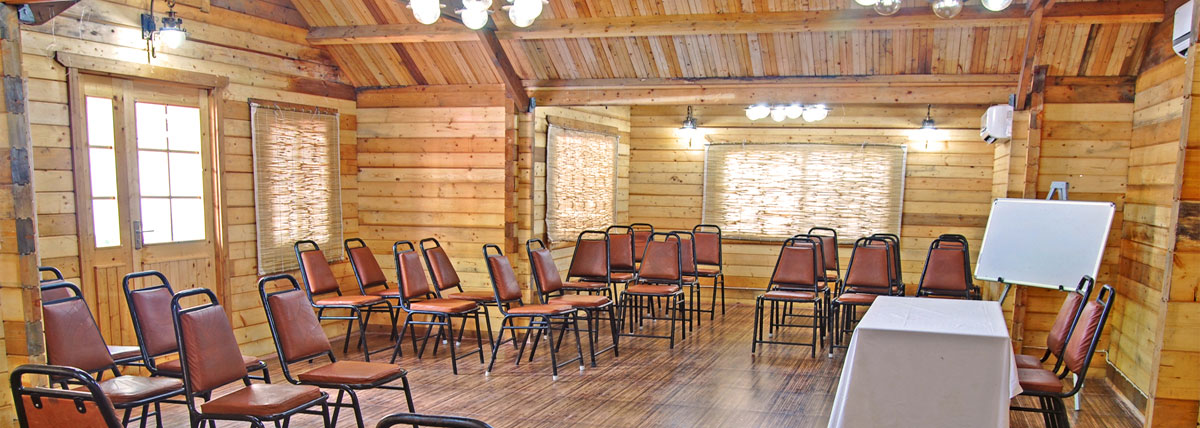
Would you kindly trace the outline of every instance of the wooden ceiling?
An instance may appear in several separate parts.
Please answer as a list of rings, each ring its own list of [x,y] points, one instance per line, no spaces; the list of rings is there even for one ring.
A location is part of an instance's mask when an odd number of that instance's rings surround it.
[[[677,79],[908,75],[1015,75],[1021,72],[1032,19],[1024,4],[1015,4],[1003,12],[988,12],[972,0],[960,16],[946,21],[932,16],[926,0],[904,0],[904,8],[897,16],[881,17],[849,0],[552,0],[534,26],[523,29],[512,26],[502,10],[493,14],[495,32],[516,76],[530,86],[555,81],[590,79]],[[449,16],[432,26],[418,25],[401,0],[290,0],[310,29],[310,41],[328,50],[353,85],[360,87],[501,83],[504,75],[484,41]],[[1164,6],[1161,0],[1145,0],[1076,4],[1068,0],[1050,1],[1041,20],[1044,37],[1037,63],[1047,65],[1050,76],[1126,76],[1136,74],[1143,46],[1155,23],[1162,20]],[[495,0],[497,10],[505,0]]]

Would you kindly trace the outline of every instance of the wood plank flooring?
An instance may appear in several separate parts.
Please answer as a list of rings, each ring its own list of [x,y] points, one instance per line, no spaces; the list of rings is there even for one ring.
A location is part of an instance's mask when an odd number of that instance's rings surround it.
[[[548,356],[541,347],[533,363],[513,364],[516,353],[511,346],[502,347],[493,372],[486,376],[476,357],[460,360],[458,376],[451,374],[449,357],[443,348],[435,358],[426,351],[425,359],[416,360],[409,346],[399,364],[408,369],[418,413],[467,416],[483,420],[496,427],[822,427],[827,424],[843,360],[840,349],[832,359],[818,351],[816,358],[811,358],[807,347],[768,345],[755,356],[750,353],[752,306],[731,304],[728,314],[699,327],[671,351],[664,340],[623,337],[618,359],[610,352],[599,355],[597,368],[588,366],[581,373],[575,365],[562,367],[558,381],[551,381]],[[1070,416],[1074,427],[1140,427],[1134,416],[1117,403],[1114,391],[1099,379],[1085,386],[1083,410]],[[379,390],[360,393],[368,428],[386,414],[405,410],[400,392]],[[186,409],[178,405],[163,406],[169,427],[188,427]],[[1011,427],[1042,427],[1041,417],[1013,412]],[[291,427],[321,427],[317,417],[298,416]],[[568,338],[559,356],[574,355],[574,344]],[[354,427],[351,415],[342,415],[338,427]],[[374,349],[387,345],[385,336],[371,337]],[[276,361],[270,361],[273,379],[283,380]],[[665,333],[665,321],[646,328]],[[247,426],[243,424],[224,423],[217,426]],[[361,352],[346,357],[361,360]],[[379,353],[373,359],[383,359],[387,353]],[[601,336],[601,343],[610,343],[607,336]],[[335,349],[340,350],[341,341],[335,341]]]

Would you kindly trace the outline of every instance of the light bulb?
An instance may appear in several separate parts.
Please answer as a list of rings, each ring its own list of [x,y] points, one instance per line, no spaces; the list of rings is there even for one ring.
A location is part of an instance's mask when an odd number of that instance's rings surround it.
[[[1012,0],[982,0],[981,2],[983,6],[987,9],[991,11],[1001,11],[1007,8],[1012,4]]]
[[[513,4],[508,7],[510,21],[515,25],[519,27],[527,27],[533,23],[536,18],[540,15],[543,9],[543,0],[510,0]]]
[[[827,107],[822,104],[817,104],[805,108],[802,115],[805,121],[812,122],[823,120],[828,116],[829,110]]]
[[[415,19],[422,24],[430,25],[435,23],[440,18],[442,5],[439,0],[411,0],[408,7],[412,10]]]
[[[877,2],[879,0],[854,0],[857,4],[861,6],[868,7],[874,6]]]
[[[899,11],[901,6],[900,0],[879,0],[874,6],[874,10],[879,14],[885,16],[893,15]]]
[[[463,8],[457,11],[460,15],[464,25],[473,30],[478,30],[487,25],[489,13],[488,9],[491,5],[491,0],[463,0]]]
[[[955,17],[962,11],[963,7],[962,0],[935,0],[931,7],[935,15],[944,19],[949,19]]]
[[[782,122],[787,116],[786,107],[782,106],[776,106],[771,109],[770,118],[776,122]]]
[[[785,112],[788,119],[796,119],[801,117],[804,111],[803,107],[798,104],[792,104],[785,107]]]
[[[770,107],[765,104],[757,104],[747,108],[746,111],[747,118],[751,120],[757,120],[762,119],[770,115],[771,111]]]
[[[163,43],[169,48],[174,49],[180,47],[186,39],[186,33],[182,29],[174,28],[163,28],[158,33],[159,36]]]

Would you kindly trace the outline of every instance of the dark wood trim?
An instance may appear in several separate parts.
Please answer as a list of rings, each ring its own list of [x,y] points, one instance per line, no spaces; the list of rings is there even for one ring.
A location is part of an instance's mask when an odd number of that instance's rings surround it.
[[[322,107],[286,102],[262,99],[255,98],[251,98],[246,101],[252,104],[256,104],[262,107],[271,108],[280,110],[297,112],[332,115],[337,115],[339,110],[332,108]]]

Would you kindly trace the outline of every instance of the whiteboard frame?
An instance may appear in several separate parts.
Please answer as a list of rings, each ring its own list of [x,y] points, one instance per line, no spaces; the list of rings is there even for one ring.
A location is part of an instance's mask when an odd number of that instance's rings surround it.
[[[1097,251],[1096,263],[1089,275],[1094,278],[1098,274],[1099,268],[1103,261],[1103,253],[1107,247],[1108,238],[1111,233],[1112,221],[1115,214],[1115,204],[1111,202],[1095,201],[1059,201],[1035,199],[1011,198],[998,198],[993,200],[992,210],[989,214],[988,221],[985,230],[984,237],[980,246],[979,255],[982,256],[987,246],[989,234],[987,232],[991,227],[994,218],[992,214],[995,210],[995,206],[1002,201],[1036,202],[1040,203],[1049,202],[1057,204],[1092,205],[1105,205],[1109,207],[1107,218],[1108,225],[1101,244]],[[972,274],[977,280],[988,281],[1060,290],[1072,284],[1045,284],[1006,279],[1000,275],[994,278],[975,275],[979,268],[978,259]]]

